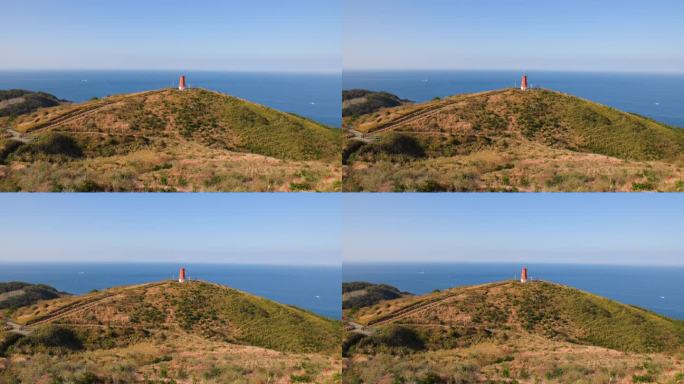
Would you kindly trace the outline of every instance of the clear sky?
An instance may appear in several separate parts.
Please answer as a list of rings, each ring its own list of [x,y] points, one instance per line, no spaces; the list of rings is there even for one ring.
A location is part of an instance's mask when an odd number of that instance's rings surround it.
[[[0,35],[0,69],[163,69],[328,72],[339,72],[341,65],[341,3],[337,1],[305,0],[251,0],[245,1],[197,0],[3,0],[0,9],[3,31]]]
[[[660,72],[684,72],[684,1],[678,0],[419,0],[343,0],[343,69],[469,69],[566,70]]]
[[[343,217],[343,262],[419,262],[423,261],[456,262],[519,262],[677,265],[684,265],[684,237],[682,233],[682,219],[684,215],[684,194],[625,194],[603,193],[564,194],[560,193],[538,194],[488,194],[344,194],[342,203]]]
[[[340,222],[340,194],[267,194],[151,194],[0,194],[0,236],[2,243],[0,262],[55,261],[88,261],[205,262],[304,265],[341,265]]]

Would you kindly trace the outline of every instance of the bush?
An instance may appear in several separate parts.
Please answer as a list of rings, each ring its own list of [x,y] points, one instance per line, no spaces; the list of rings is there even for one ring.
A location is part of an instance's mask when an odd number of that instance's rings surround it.
[[[33,155],[42,155],[62,156],[72,158],[79,158],[83,156],[83,150],[77,141],[73,138],[67,135],[57,132],[51,132],[37,139],[36,141],[20,147],[16,152],[17,155],[22,155],[26,154]]]
[[[14,140],[10,140],[5,142],[0,141],[0,164],[6,163],[7,159],[10,155],[16,151],[21,147],[22,147],[23,143]]]
[[[402,347],[414,350],[421,350],[425,349],[425,343],[421,336],[414,330],[405,326],[393,325],[383,330],[381,334],[376,337],[382,344],[393,347]]]
[[[411,157],[420,158],[425,157],[425,151],[424,149],[417,139],[407,135],[398,133],[391,133],[382,138],[382,140],[377,144],[377,148],[383,153],[399,155],[406,155]]]
[[[74,191],[77,192],[103,192],[107,190],[102,186],[98,184],[94,181],[89,179],[87,179],[74,186]]]
[[[70,350],[79,350],[83,349],[83,343],[77,334],[72,330],[66,327],[58,325],[50,325],[37,329],[33,334],[28,337],[30,344],[37,346],[43,346],[49,348],[62,348]]]

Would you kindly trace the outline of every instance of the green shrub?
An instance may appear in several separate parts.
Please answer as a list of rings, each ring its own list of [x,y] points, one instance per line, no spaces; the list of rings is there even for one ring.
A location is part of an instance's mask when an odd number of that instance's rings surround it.
[[[37,329],[36,331],[27,338],[30,344],[36,346],[40,346],[50,348],[56,348],[72,350],[79,350],[83,349],[83,343],[79,336],[71,329],[63,326],[51,324]]]

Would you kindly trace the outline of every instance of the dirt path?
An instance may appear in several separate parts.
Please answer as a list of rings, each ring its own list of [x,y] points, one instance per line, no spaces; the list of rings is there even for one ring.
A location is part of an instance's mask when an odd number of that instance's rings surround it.
[[[6,326],[12,327],[7,332],[19,334],[24,336],[28,336],[31,332],[28,328],[19,324],[15,323],[11,321],[6,321]]]
[[[371,328],[363,326],[363,325],[358,323],[352,322],[347,322],[347,325],[353,328],[349,330],[349,332],[361,334],[367,336],[372,336],[375,332],[375,330]]]
[[[29,143],[33,139],[32,135],[49,129],[61,126],[96,113],[122,100],[117,99],[115,100],[105,101],[89,107],[83,108],[78,108],[72,111],[67,112],[51,120],[36,126],[31,130],[25,133],[22,133],[12,129],[9,126],[5,129],[12,135],[12,139],[18,141],[25,143]],[[161,93],[166,91],[166,89],[131,94],[130,96],[146,96]]]
[[[50,322],[87,310],[105,302],[112,300],[117,296],[125,292],[143,287],[147,287],[148,288],[165,284],[168,282],[164,281],[162,282],[152,283],[134,286],[109,294],[104,295],[96,298],[82,301],[78,301],[67,305],[37,319],[27,323],[26,327],[33,327]]]
[[[396,128],[418,120],[432,116],[441,112],[450,107],[463,101],[462,99],[453,100],[449,100],[446,102],[442,102],[436,105],[420,109],[409,113],[391,121],[378,125],[376,130],[371,131],[366,135],[371,135]],[[499,92],[497,91],[487,91],[473,94],[474,95],[480,95]]]
[[[421,312],[448,302],[456,296],[459,296],[469,289],[475,289],[481,286],[474,286],[464,290],[460,290],[457,292],[451,292],[448,294],[435,299],[423,302],[419,302],[411,304],[405,307],[401,308],[394,312],[383,316],[377,319],[368,322],[369,326],[374,326],[381,325],[399,320],[407,317],[416,313]],[[506,282],[495,284],[488,284],[493,287],[499,285],[508,284]]]

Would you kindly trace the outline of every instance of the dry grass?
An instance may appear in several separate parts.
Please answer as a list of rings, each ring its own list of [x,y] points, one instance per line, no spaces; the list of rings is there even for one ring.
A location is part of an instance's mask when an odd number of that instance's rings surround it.
[[[16,355],[0,360],[5,368],[0,371],[0,383],[9,383],[18,379],[21,383],[51,384],[60,379],[67,383],[84,378],[88,374],[96,375],[101,382],[116,383],[168,383],[187,384],[204,383],[208,384],[231,383],[321,383],[332,384],[341,382],[341,361],[340,357],[315,354],[284,353],[261,348],[213,342],[198,337],[175,335],[164,342],[140,343],[124,347],[56,355],[43,353],[32,355]]]
[[[454,96],[442,100],[387,109],[345,121],[347,148],[344,152],[346,166],[343,177],[343,191],[417,191],[426,192],[449,191],[684,191],[684,130],[666,126],[646,118],[559,93],[543,90],[525,92],[502,90],[475,94]],[[401,135],[419,143],[425,155],[417,156],[384,150],[381,144],[389,135]]]
[[[339,160],[341,135],[339,130],[326,127],[304,118],[281,112],[240,99],[204,90],[195,89],[185,92],[166,90],[115,96],[79,104],[68,104],[19,116],[9,123],[14,131],[24,133],[25,145],[5,138],[0,139],[0,191],[338,191],[341,186],[341,166]],[[65,152],[64,142],[73,146]]]
[[[95,190],[108,191],[179,191],[184,192],[227,191],[339,191],[341,183],[341,168],[337,165],[320,161],[305,161],[283,160],[259,155],[209,149],[193,143],[187,143],[160,151],[141,150],[122,155],[57,162],[40,160],[32,162],[14,162],[10,165],[0,166],[0,191],[82,191],[89,186]]]
[[[496,147],[468,154],[424,159],[404,159],[397,161],[390,159],[374,161],[359,160],[346,167],[343,179],[343,190],[348,191],[420,191],[430,183],[435,186],[435,191],[527,191],[606,192],[651,191],[684,192],[684,163],[678,161],[670,163],[661,161],[640,161],[626,160],[608,156],[555,149],[528,142],[504,149]]]
[[[378,354],[357,354],[346,360],[343,373],[344,383],[499,383],[573,383],[597,384],[602,383],[626,383],[646,382],[675,384],[684,381],[684,361],[680,355],[626,353],[599,347],[585,346],[550,340],[531,335],[523,335],[510,338],[505,342],[486,342],[463,348],[419,352],[406,355]],[[435,375],[432,382],[428,380],[431,374]]]

